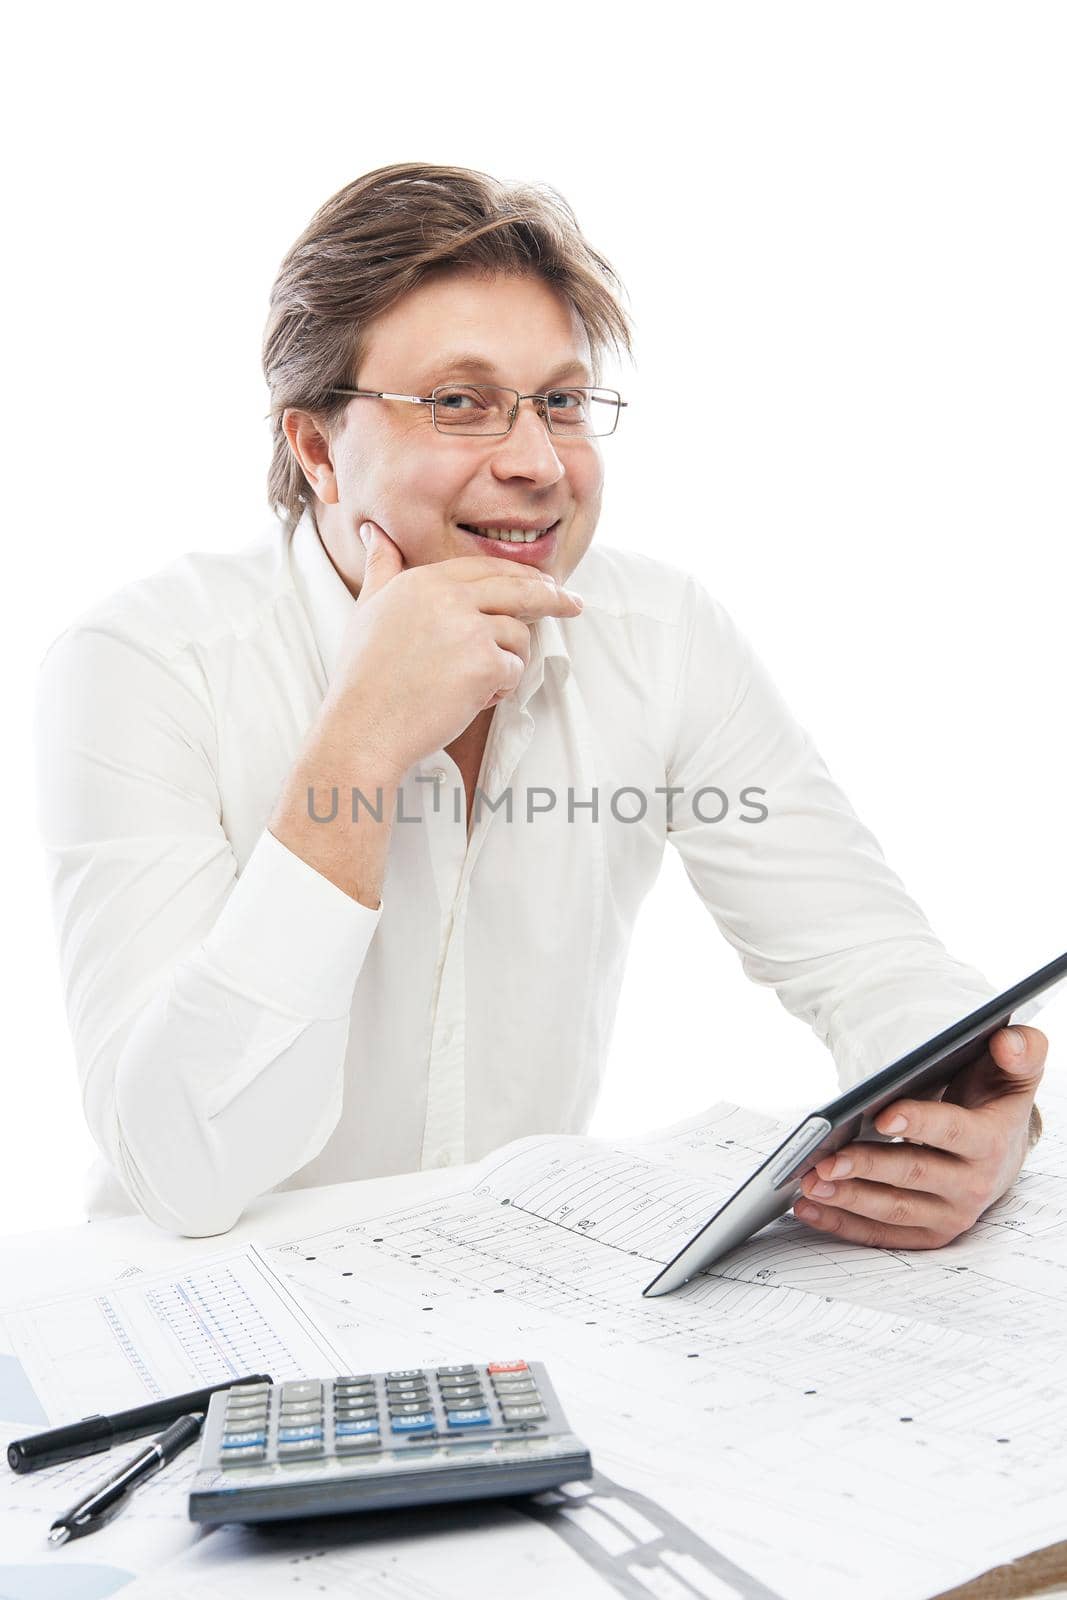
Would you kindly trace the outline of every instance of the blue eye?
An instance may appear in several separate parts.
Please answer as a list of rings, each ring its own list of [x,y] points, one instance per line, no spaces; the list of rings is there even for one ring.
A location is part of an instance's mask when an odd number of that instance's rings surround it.
[[[486,398],[475,389],[457,389],[438,391],[436,398],[436,405],[453,410],[459,410],[464,409],[464,401],[476,408],[486,406]]]

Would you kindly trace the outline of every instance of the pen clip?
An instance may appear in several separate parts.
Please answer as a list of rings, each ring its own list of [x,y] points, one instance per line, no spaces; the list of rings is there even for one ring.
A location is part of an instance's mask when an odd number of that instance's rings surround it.
[[[75,1525],[81,1532],[88,1532],[104,1526],[112,1520],[127,1503],[131,1495],[131,1489],[126,1489],[98,1512],[77,1520]]]

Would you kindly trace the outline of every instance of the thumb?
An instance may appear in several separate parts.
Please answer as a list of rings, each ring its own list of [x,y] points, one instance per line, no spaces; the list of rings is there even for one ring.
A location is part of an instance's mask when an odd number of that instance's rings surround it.
[[[400,550],[379,525],[370,521],[363,521],[358,528],[366,551],[364,575],[357,601],[375,594],[404,568],[404,560]]]
[[[977,1110],[1008,1095],[1035,1093],[1042,1078],[1048,1045],[1047,1035],[1037,1029],[1017,1024],[996,1031],[990,1038],[985,1053],[973,1061],[952,1080],[943,1094],[944,1101]],[[1017,1053],[1012,1048],[1014,1034],[1022,1036],[1024,1048]]]
[[[1000,1070],[1023,1086],[1039,1082],[1042,1076],[1047,1052],[1048,1039],[1040,1030],[1027,1026],[1015,1025],[998,1031],[990,1042],[990,1053]],[[1016,1040],[1021,1043],[1022,1049],[1015,1049]]]

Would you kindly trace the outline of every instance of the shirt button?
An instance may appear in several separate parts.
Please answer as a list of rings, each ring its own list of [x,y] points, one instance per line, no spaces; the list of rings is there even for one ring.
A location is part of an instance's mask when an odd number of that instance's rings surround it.
[[[442,767],[438,766],[431,769],[429,776],[435,781],[440,781],[446,777],[446,770]]]

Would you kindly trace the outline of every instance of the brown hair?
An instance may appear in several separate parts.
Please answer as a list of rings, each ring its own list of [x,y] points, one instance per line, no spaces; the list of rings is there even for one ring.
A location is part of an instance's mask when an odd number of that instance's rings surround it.
[[[312,412],[327,433],[340,422],[349,400],[330,394],[337,387],[355,387],[371,321],[428,277],[464,267],[488,275],[532,272],[568,297],[587,332],[593,357],[595,383],[600,383],[601,355],[609,343],[633,357],[630,319],[616,291],[624,287],[608,261],[588,244],[569,205],[558,192],[543,183],[506,183],[472,169],[410,162],[378,168],[352,181],[324,203],[286,254],[272,286],[262,352],[263,369],[270,393],[273,451],[267,482],[269,503],[292,531],[312,493],[282,428],[283,413],[289,406]]]

